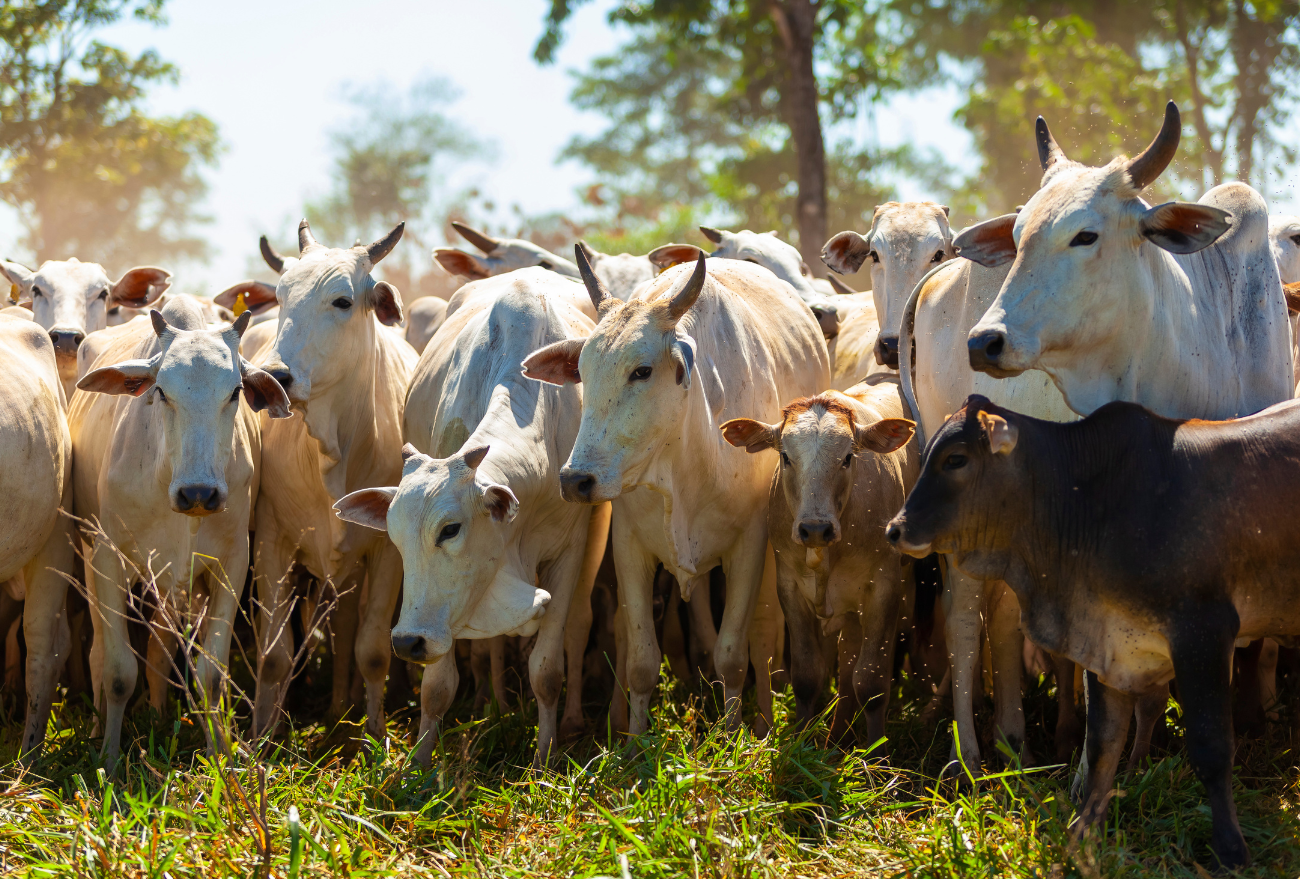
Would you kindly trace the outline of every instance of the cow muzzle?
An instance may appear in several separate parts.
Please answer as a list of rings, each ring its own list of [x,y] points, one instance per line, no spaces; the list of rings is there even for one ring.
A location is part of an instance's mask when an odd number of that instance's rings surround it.
[[[394,653],[401,659],[419,664],[430,664],[439,660],[447,653],[450,648],[443,644],[437,643],[418,634],[393,631],[391,640]]]
[[[206,516],[219,512],[224,509],[226,502],[226,492],[218,486],[204,485],[185,485],[176,489],[173,495],[173,511],[192,516]]]
[[[886,526],[886,537],[890,544],[904,554],[917,558],[923,558],[931,553],[931,542],[920,543],[913,539],[909,539],[906,522],[901,516],[897,516]]]
[[[983,372],[997,378],[1009,378],[1020,374],[1024,370],[1011,368],[1006,365],[1008,342],[1005,331],[994,329],[973,331],[968,338],[968,355],[971,368],[976,371]]]
[[[893,336],[879,335],[874,350],[875,358],[877,363],[891,369],[899,369],[899,336]]]
[[[56,356],[63,357],[75,357],[80,344],[85,338],[85,332],[76,328],[56,327],[49,330],[49,335],[54,347]]]
[[[824,520],[804,520],[795,525],[795,539],[802,545],[810,548],[827,547],[832,545],[838,541],[840,537],[839,527],[836,522]]]
[[[577,503],[592,504],[600,502],[601,498],[596,497],[597,481],[595,475],[585,472],[563,468],[560,473],[561,495],[567,501]]]

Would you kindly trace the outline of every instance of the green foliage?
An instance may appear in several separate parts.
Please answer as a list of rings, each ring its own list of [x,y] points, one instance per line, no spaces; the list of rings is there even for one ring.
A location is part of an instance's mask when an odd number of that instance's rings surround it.
[[[39,259],[78,256],[118,268],[185,257],[203,258],[206,242],[191,233],[207,188],[199,169],[216,161],[220,146],[214,122],[195,112],[178,117],[151,117],[142,107],[149,87],[178,81],[178,70],[149,50],[136,57],[90,38],[94,31],[128,16],[161,24],[163,0],[68,0],[44,3],[0,2],[0,198],[19,210],[26,230],[25,246]]]

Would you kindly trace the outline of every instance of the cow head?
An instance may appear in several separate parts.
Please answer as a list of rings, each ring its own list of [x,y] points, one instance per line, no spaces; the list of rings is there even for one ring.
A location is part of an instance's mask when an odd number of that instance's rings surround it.
[[[1228,213],[1207,205],[1173,202],[1150,208],[1138,194],[1158,177],[1174,156],[1180,136],[1180,115],[1171,101],[1161,131],[1146,150],[1134,159],[1119,158],[1102,168],[1089,167],[1067,160],[1040,117],[1037,123],[1039,154],[1045,172],[1041,187],[1018,214],[1001,217],[966,229],[954,240],[959,254],[989,267],[1013,263],[997,299],[968,335],[970,366],[1000,378],[1016,375],[1027,369],[1075,362],[1078,351],[1087,351],[1094,362],[1112,357],[1106,347],[1130,336],[1125,331],[1131,324],[1145,325],[1142,315],[1134,313],[1134,290],[1148,290],[1150,309],[1155,310],[1151,247],[1186,255],[1210,246],[1231,227]]]
[[[486,480],[479,469],[490,448],[478,445],[441,460],[421,454],[409,444],[403,448],[404,467],[401,482],[397,487],[366,489],[345,496],[333,507],[341,519],[387,532],[402,555],[404,568],[401,615],[391,634],[394,651],[401,659],[432,664],[451,650],[456,638],[488,638],[503,634],[527,636],[535,633],[551,596],[511,573],[505,562],[510,527],[519,505],[509,487]]]
[[[576,280],[579,276],[578,268],[569,261],[552,253],[537,245],[523,239],[498,239],[477,231],[454,220],[451,225],[463,237],[482,251],[483,257],[452,248],[440,248],[433,251],[434,260],[450,274],[473,280],[479,280],[523,268],[538,266]]]
[[[995,405],[982,396],[972,395],[961,410],[949,418],[931,441],[924,456],[919,479],[906,499],[903,509],[887,526],[887,539],[901,551],[920,559],[932,552],[958,554],[959,565],[963,555],[978,551],[996,551],[1008,548],[1010,537],[1000,526],[999,510],[1015,507],[1016,499],[1034,491],[1024,481],[1017,451],[1022,417]]]
[[[131,269],[115,282],[110,280],[102,266],[75,259],[46,261],[34,272],[17,263],[0,261],[0,273],[18,292],[18,304],[31,309],[36,322],[49,332],[63,375],[69,367],[75,375],[76,350],[87,334],[108,327],[109,311],[122,307],[143,308],[155,302],[169,286],[170,274],[161,268],[139,267]]]
[[[768,425],[751,419],[733,419],[720,426],[724,437],[733,445],[754,453],[772,448],[780,452],[780,487],[793,518],[791,541],[809,548],[827,547],[838,542],[841,536],[840,520],[854,487],[854,463],[859,453],[889,454],[907,444],[914,432],[914,422],[901,419],[886,419],[867,425],[858,425],[852,408],[834,393],[799,399],[784,408],[782,423]]]
[[[916,285],[931,269],[954,256],[948,208],[931,202],[888,203],[876,207],[870,230],[865,237],[849,230],[829,239],[822,251],[822,259],[829,268],[844,275],[856,272],[869,260],[873,294],[880,330],[875,349],[876,362],[892,369],[898,369],[898,345],[903,311]]]
[[[385,282],[376,282],[371,274],[373,267],[395,247],[405,228],[400,222],[390,233],[369,246],[359,245],[346,249],[330,248],[316,242],[305,218],[299,226],[300,256],[284,259],[276,294],[280,309],[274,344],[263,365],[281,383],[293,403],[307,404],[313,396],[323,394],[354,373],[359,363],[367,362],[378,332],[376,322],[395,327],[403,320],[401,298],[396,288]]]
[[[805,302],[826,299],[825,295],[812,286],[812,274],[797,248],[779,238],[775,231],[756,233],[749,230],[733,232],[700,226],[700,232],[717,246],[709,256],[714,258],[743,260],[762,266],[791,285]]]
[[[204,516],[224,510],[228,496],[226,470],[230,457],[240,394],[255,411],[267,410],[271,417],[289,417],[289,402],[279,384],[267,373],[248,363],[239,354],[239,342],[253,315],[245,313],[230,326],[219,329],[182,329],[180,325],[203,326],[197,304],[182,298],[168,304],[167,313],[181,324],[172,326],[162,312],[149,312],[161,350],[149,360],[134,360],[92,370],[78,382],[77,388],[90,392],[143,396],[161,421],[164,449],[156,458],[160,476],[166,477],[172,510],[191,516]]]
[[[579,249],[576,256],[584,281],[601,318],[590,338],[560,341],[536,351],[523,362],[526,377],[555,384],[584,383],[582,417],[574,448],[560,474],[562,494],[567,500],[593,504],[614,498],[637,485],[654,455],[683,419],[695,367],[695,341],[680,324],[703,290],[707,279],[706,261],[702,253],[692,268],[678,267],[661,274],[645,298],[623,303],[611,297]]]
[[[1269,235],[1272,254],[1278,266],[1281,279],[1284,284],[1292,284],[1300,282],[1300,216],[1269,216]]]

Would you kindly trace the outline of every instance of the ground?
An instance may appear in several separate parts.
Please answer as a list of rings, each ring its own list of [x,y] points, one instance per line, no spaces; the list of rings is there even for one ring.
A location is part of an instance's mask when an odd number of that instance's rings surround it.
[[[766,740],[727,732],[710,703],[664,681],[651,733],[632,747],[599,731],[573,744],[545,775],[530,771],[536,710],[496,711],[448,730],[428,772],[406,762],[407,742],[418,714],[410,704],[392,715],[387,739],[349,747],[350,726],[307,725],[286,732],[266,757],[208,758],[199,719],[172,703],[163,719],[137,709],[124,730],[124,761],[112,778],[103,774],[85,703],[58,705],[47,754],[26,773],[13,763],[21,728],[11,712],[0,742],[0,869],[0,875],[164,877],[268,876],[325,876],[759,877],[764,876],[1205,876],[1214,869],[1208,846],[1209,809],[1178,744],[1177,710],[1169,711],[1170,748],[1141,770],[1122,777],[1104,837],[1073,844],[1068,834],[1070,770],[1058,766],[992,771],[961,791],[935,780],[947,755],[950,729],[926,730],[916,717],[923,701],[898,694],[889,729],[889,763],[875,759],[883,751],[825,749],[825,721],[799,733],[788,723],[792,702],[787,694],[778,699],[778,731]],[[1285,722],[1237,749],[1236,802],[1255,864],[1243,876],[1300,875],[1300,779],[1284,737]],[[1047,753],[1054,704],[1041,681],[1028,694],[1032,749]],[[594,727],[599,706],[586,711]],[[468,718],[468,700],[455,710]]]

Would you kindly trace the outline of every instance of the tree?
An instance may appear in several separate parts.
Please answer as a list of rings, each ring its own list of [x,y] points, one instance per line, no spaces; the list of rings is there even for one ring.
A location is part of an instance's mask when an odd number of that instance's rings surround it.
[[[0,5],[0,198],[18,210],[27,234],[23,243],[37,259],[77,256],[119,267],[185,257],[200,259],[207,253],[205,241],[190,234],[207,187],[199,173],[200,166],[214,164],[220,147],[214,122],[195,112],[178,117],[150,117],[142,107],[149,87],[178,80],[178,70],[149,50],[136,57],[91,38],[94,32],[127,16],[161,24],[163,0],[48,0],[44,2],[4,2]]]
[[[754,228],[775,228],[794,237],[810,266],[821,266],[817,255],[836,219],[831,210],[851,206],[855,224],[872,209],[883,187],[862,171],[880,161],[905,158],[841,145],[827,152],[822,120],[841,121],[900,84],[899,57],[890,52],[876,4],[834,0],[655,0],[618,5],[609,17],[633,30],[632,40],[582,74],[574,93],[575,104],[607,114],[613,124],[596,138],[574,140],[565,153],[591,165],[615,193],[614,201],[653,220],[664,208],[707,202]],[[535,54],[542,64],[552,61],[565,21],[579,0],[554,0]],[[839,202],[830,200],[830,186],[837,185]]]

